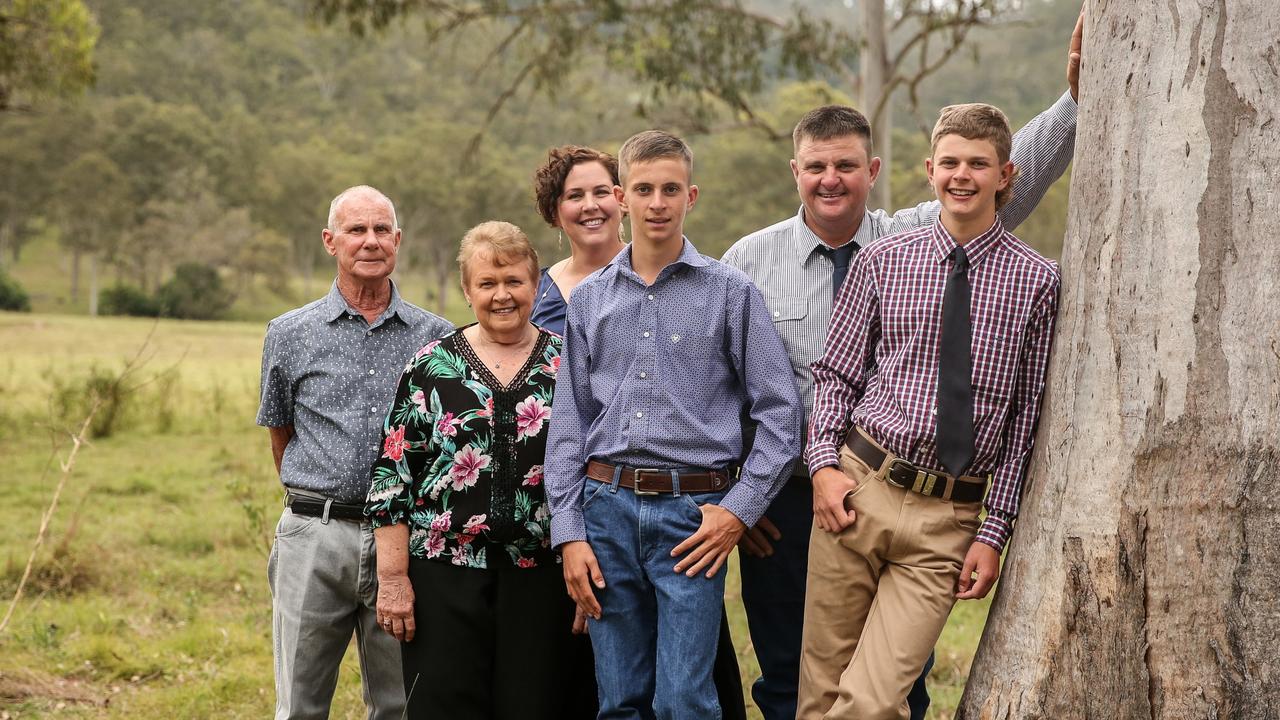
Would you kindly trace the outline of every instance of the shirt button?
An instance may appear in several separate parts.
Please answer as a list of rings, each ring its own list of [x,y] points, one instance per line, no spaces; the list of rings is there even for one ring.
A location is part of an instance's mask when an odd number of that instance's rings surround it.
[[[370,410],[371,413],[376,413],[378,410],[377,406],[372,406]]]
[[[781,316],[779,311],[774,311],[772,316],[776,318]]]
[[[640,372],[639,374],[639,378],[643,379],[647,377],[647,373],[645,372]]]
[[[372,331],[371,330],[367,330],[369,331],[366,331],[366,336],[370,336],[372,335]]]
[[[643,333],[643,337],[648,338],[650,337],[650,332],[647,331]]]
[[[368,374],[372,376],[373,375],[375,374],[375,370],[373,369],[369,369],[368,372]]]
[[[649,300],[653,300],[654,299],[654,295],[652,294],[648,294],[647,297]]]
[[[643,416],[643,412],[639,412],[639,411],[634,415],[638,418],[642,418]]]

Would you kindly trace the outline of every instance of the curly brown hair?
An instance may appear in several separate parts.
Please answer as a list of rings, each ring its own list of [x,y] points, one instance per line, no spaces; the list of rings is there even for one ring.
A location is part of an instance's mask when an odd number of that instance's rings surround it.
[[[564,190],[564,184],[571,169],[578,164],[593,162],[600,162],[609,173],[615,185],[620,185],[617,160],[611,155],[588,147],[573,145],[550,148],[546,162],[536,170],[534,177],[535,202],[539,213],[548,225],[554,227],[556,223],[556,211],[559,200]]]

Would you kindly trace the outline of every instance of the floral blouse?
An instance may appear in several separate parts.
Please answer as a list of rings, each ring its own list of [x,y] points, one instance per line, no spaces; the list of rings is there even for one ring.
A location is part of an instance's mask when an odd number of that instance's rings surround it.
[[[365,509],[374,527],[407,522],[410,529],[409,549],[412,556],[483,569],[491,562],[508,562],[520,568],[557,561],[549,543],[550,514],[542,486],[543,462],[562,339],[542,328],[528,360],[506,388],[489,371],[459,329],[421,348],[406,366],[383,431],[383,453],[372,467],[372,483]],[[497,552],[502,559],[488,557]]]

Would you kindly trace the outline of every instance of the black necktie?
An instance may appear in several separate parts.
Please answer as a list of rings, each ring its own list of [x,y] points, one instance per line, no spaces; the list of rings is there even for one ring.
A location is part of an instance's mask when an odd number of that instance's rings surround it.
[[[833,261],[833,298],[838,295],[846,277],[852,255],[858,249],[856,244],[851,240],[839,248],[831,248],[824,245],[821,250]]]
[[[938,457],[944,468],[954,476],[959,477],[968,469],[974,454],[971,341],[972,335],[970,312],[971,289],[967,273],[968,261],[964,248],[957,246],[953,252],[954,262],[945,286],[943,298],[937,402],[937,429],[936,438]]]

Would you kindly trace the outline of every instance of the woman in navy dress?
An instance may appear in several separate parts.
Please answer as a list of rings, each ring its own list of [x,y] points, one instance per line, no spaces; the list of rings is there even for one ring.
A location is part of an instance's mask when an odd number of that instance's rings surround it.
[[[567,304],[575,287],[585,278],[610,263],[625,246],[621,232],[623,212],[613,189],[620,184],[617,160],[610,155],[587,147],[567,145],[550,150],[546,162],[535,172],[535,197],[539,213],[549,226],[556,228],[569,242],[570,256],[542,270],[530,320],[538,326],[563,335]],[[739,669],[727,622],[723,618],[713,675],[724,720],[745,720],[746,715]],[[574,632],[585,631],[585,618],[579,613]]]

